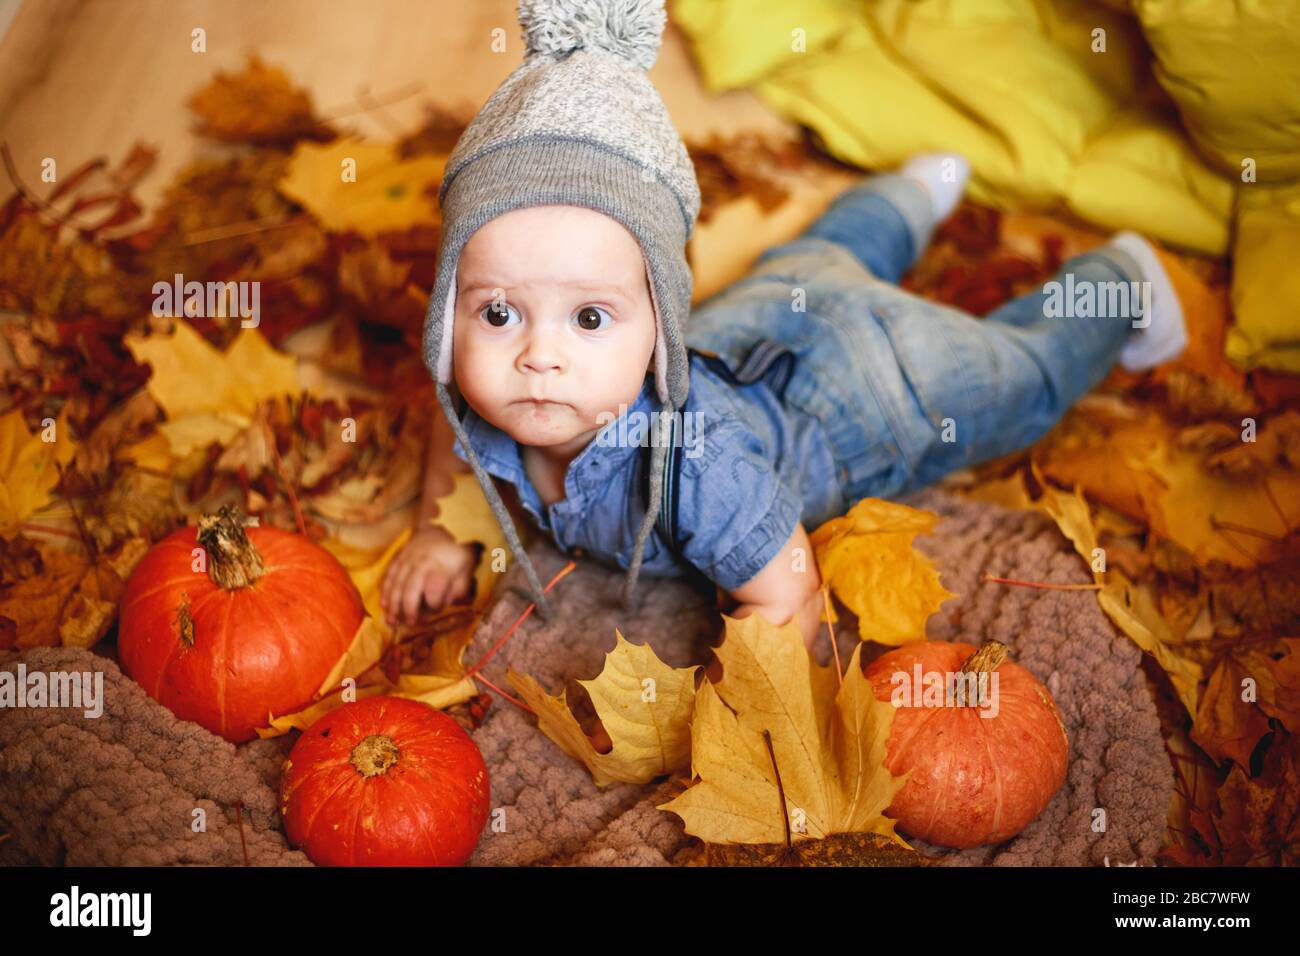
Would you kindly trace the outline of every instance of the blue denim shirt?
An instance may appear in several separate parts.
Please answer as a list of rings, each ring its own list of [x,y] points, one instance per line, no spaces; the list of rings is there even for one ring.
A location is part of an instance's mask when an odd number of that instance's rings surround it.
[[[725,589],[735,589],[758,573],[782,547],[799,519],[810,531],[864,497],[897,497],[955,470],[1027,447],[1048,431],[1082,393],[1105,377],[1132,328],[1128,315],[1081,322],[1048,317],[1042,290],[1017,297],[981,320],[906,292],[896,285],[933,226],[925,190],[898,176],[873,177],[840,197],[803,235],[763,253],[746,276],[693,308],[683,333],[690,355],[690,389],[683,415],[683,450],[677,508],[680,557],[673,554],[656,527],[646,544],[642,568],[649,575],[674,575],[697,569]],[[626,424],[659,410],[649,375],[636,402],[572,460],[565,477],[565,499],[546,507],[527,477],[516,442],[468,409],[463,424],[487,471],[515,485],[525,509],[565,552],[576,547],[626,570],[645,507],[639,488],[647,450],[628,436],[645,433]],[[1105,247],[1069,259],[1061,269],[1084,282],[1138,281],[1141,271],[1127,254]],[[713,361],[735,372],[762,342],[779,343],[795,357],[789,377],[737,384],[713,369]]]
[[[696,570],[725,590],[733,590],[751,579],[779,552],[800,520],[809,529],[844,511],[844,501],[829,447],[818,419],[783,406],[766,378],[740,386],[723,378],[698,353],[690,351],[690,391],[680,419],[680,474],[677,501],[679,553],[674,553],[656,526],[643,552],[642,574],[674,577]],[[659,409],[652,376],[647,376],[637,400],[618,418],[608,423],[570,463],[564,479],[565,498],[546,507],[528,476],[516,441],[468,407],[462,423],[486,471],[516,486],[522,507],[566,554],[576,547],[609,564],[626,570],[646,507],[641,491],[652,418]],[[456,456],[466,458],[460,439],[453,445]]]

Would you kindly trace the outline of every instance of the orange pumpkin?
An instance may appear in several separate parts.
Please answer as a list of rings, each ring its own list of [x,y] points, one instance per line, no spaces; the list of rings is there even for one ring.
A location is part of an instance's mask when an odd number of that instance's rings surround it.
[[[350,866],[450,866],[462,864],[473,851],[488,817],[490,790],[487,768],[475,743],[452,717],[419,701],[380,695],[349,703],[326,714],[303,733],[286,760],[281,779],[280,804],[289,843],[304,850],[317,865]]]
[[[332,554],[303,536],[273,528],[245,527],[239,511],[224,506],[217,515],[203,517],[198,528],[182,528],[158,543],[139,563],[128,580],[121,605],[118,646],[122,668],[154,698],[182,719],[193,721],[235,743],[252,739],[270,716],[293,712],[309,703],[353,638],[365,615],[362,600],[346,571]]]
[[[895,702],[897,707],[888,742],[886,766],[895,776],[913,772],[886,812],[898,821],[900,830],[930,843],[957,848],[999,843],[1019,833],[1040,814],[1065,780],[1069,743],[1058,710],[1046,688],[1027,669],[1006,660],[1007,647],[995,641],[978,650],[964,643],[926,642],[904,645],[877,658],[864,671],[878,700]],[[925,688],[942,688],[927,699]]]

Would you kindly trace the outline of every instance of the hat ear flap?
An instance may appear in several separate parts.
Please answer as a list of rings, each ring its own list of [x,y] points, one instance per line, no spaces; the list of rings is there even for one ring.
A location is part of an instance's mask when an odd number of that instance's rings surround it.
[[[437,373],[438,381],[448,383],[452,381],[452,352],[454,336],[455,309],[456,295],[456,280],[454,274],[449,289],[445,306],[437,360]]]
[[[654,279],[647,259],[645,265],[649,291],[655,318],[656,334],[654,353],[654,363],[656,390],[661,403],[665,405],[669,404],[668,388],[666,375],[668,367],[668,357],[663,315],[656,295]]]

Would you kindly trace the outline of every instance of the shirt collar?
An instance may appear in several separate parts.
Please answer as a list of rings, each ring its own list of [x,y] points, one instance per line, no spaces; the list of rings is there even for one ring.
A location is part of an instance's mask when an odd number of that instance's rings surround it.
[[[656,408],[654,377],[648,374],[634,403],[619,417],[607,423],[569,464],[565,477],[565,499],[549,507],[545,506],[527,474],[517,441],[502,430],[481,417],[469,405],[461,424],[485,471],[512,484],[519,490],[521,503],[543,528],[550,528],[547,513],[552,509],[581,513],[595,490],[605,485],[618,468],[648,440],[643,432]],[[452,450],[462,461],[468,461],[462,442],[457,437]],[[641,413],[643,425],[621,425],[622,421],[635,413]]]

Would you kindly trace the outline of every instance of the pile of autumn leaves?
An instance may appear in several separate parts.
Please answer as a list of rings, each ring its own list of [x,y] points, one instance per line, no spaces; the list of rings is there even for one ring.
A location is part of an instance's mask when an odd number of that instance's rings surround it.
[[[435,190],[460,126],[433,112],[426,126],[397,144],[369,143],[337,135],[282,73],[252,58],[242,73],[220,75],[190,100],[204,135],[241,145],[231,159],[201,160],[180,172],[147,223],[130,192],[154,164],[156,153],[142,145],[115,168],[98,159],[66,172],[41,196],[21,180],[0,213],[0,368],[9,402],[0,424],[0,650],[63,644],[90,648],[112,633],[125,581],[146,550],[176,527],[231,502],[266,524],[300,531],[336,554],[358,586],[370,615],[310,708],[272,720],[266,735],[286,733],[338,704],[341,678],[357,677],[361,695],[389,692],[450,708],[479,694],[459,659],[499,574],[480,566],[475,606],[450,609],[414,632],[394,633],[384,623],[378,592],[386,564],[411,535],[406,509],[419,493],[434,401],[418,345],[439,235]],[[184,282],[259,283],[260,322],[246,328],[234,308],[159,315],[153,286],[179,274]],[[461,541],[483,542],[487,553],[505,543],[471,475],[442,500],[443,524]]]

